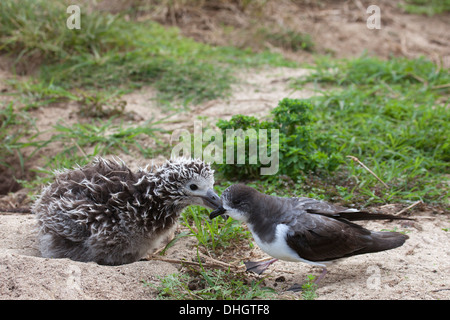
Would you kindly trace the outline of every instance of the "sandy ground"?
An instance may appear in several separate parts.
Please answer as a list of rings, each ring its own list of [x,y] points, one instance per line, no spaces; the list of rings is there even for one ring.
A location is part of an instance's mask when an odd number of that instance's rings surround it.
[[[64,259],[47,259],[39,257],[39,251],[35,249],[34,217],[30,215],[19,216],[15,215],[1,216],[0,223],[0,236],[2,240],[0,251],[0,299],[149,299],[154,297],[154,293],[143,284],[142,280],[153,283],[158,280],[157,276],[163,276],[178,271],[175,267],[168,263],[157,261],[148,262],[142,261],[127,265],[112,267],[106,267],[91,263],[82,263]]]
[[[94,263],[82,263],[64,259],[43,259],[36,248],[34,215],[28,214],[15,214],[0,212],[0,299],[152,299],[156,297],[155,289],[144,285],[142,280],[155,284],[159,283],[159,278],[179,271],[180,264],[159,261],[141,261],[121,266],[101,266]],[[425,209],[415,208],[413,216],[416,220],[412,225],[399,222],[370,222],[365,225],[372,230],[395,229],[407,231],[410,238],[402,247],[390,251],[350,258],[330,267],[329,272],[317,289],[318,299],[450,299],[450,230],[450,214],[442,212],[435,213]],[[448,16],[430,17],[400,14],[394,9],[385,10],[380,31],[368,31],[365,25],[366,14],[351,9],[361,1],[346,1],[324,9],[306,10],[298,13],[303,19],[298,20],[317,41],[319,51],[331,49],[339,57],[358,56],[364,48],[380,56],[387,57],[392,53],[412,57],[424,54],[442,66],[448,66],[449,57]],[[304,69],[273,68],[256,71],[245,71],[237,76],[242,80],[233,86],[231,98],[213,100],[168,117],[165,126],[169,129],[193,129],[193,120],[201,115],[203,127],[212,126],[220,118],[227,119],[236,113],[264,117],[283,97],[306,98],[316,94],[312,89],[305,88],[301,91],[293,91],[288,85],[288,78],[302,76],[308,71]],[[302,282],[308,274],[319,274],[320,270],[304,264],[277,262],[265,272],[265,285],[273,287],[279,292],[279,299],[299,298],[299,294],[285,293],[292,284]],[[122,97],[127,103],[126,110],[139,125],[152,118],[158,120],[168,116],[154,104],[155,90],[145,87]],[[36,124],[43,132],[60,120],[72,125],[80,120],[77,116],[77,105],[73,102],[66,104],[55,104],[34,110],[30,113],[36,120]],[[180,239],[166,254],[166,259],[178,259],[191,258],[195,250],[193,237]],[[250,251],[234,252],[235,260],[228,263],[239,263],[243,260],[267,257],[256,247]],[[18,193],[0,197],[1,205],[11,203],[26,204],[26,195]],[[148,161],[132,155],[119,155],[132,167],[145,166]],[[6,69],[0,60],[0,78],[3,80],[13,76]],[[53,146],[42,150],[48,157],[57,152]],[[0,80],[0,89],[3,93],[11,89]],[[0,96],[1,102],[11,101],[10,97]],[[221,37],[211,36],[211,44]],[[154,161],[160,162],[164,159],[158,156]],[[199,36],[204,39],[209,30]],[[190,29],[186,26],[185,34],[189,34]],[[162,138],[169,140],[170,136],[166,135]],[[304,57],[299,53],[298,60]]]
[[[143,281],[157,285],[161,277],[177,272],[181,265],[160,261],[142,261],[120,266],[102,266],[95,263],[85,263],[64,259],[52,259],[42,258],[36,248],[34,215],[0,214],[0,299],[153,299],[157,296],[155,289],[144,285]],[[319,299],[450,299],[450,232],[442,230],[450,225],[448,215],[420,215],[413,224],[403,225],[397,222],[370,222],[366,226],[371,229],[376,230],[397,228],[408,233],[410,239],[401,247],[390,251],[353,257],[342,261],[329,267],[327,276],[321,282],[316,292]],[[305,264],[278,261],[264,273],[264,284],[273,288],[279,292],[278,299],[296,299],[300,297],[299,293],[285,292],[292,284],[303,282],[307,274],[318,275],[322,270]],[[167,251],[165,258],[176,260],[185,259],[192,262],[195,242],[194,238],[183,238]],[[248,259],[254,260],[267,257],[258,247],[250,251],[235,252],[236,262]]]
[[[157,11],[149,14],[152,18],[168,25],[175,25],[181,28],[183,34],[214,45],[228,45],[243,47],[261,48],[281,52],[290,58],[301,62],[313,61],[314,53],[303,51],[291,52],[275,47],[268,41],[263,43],[254,31],[259,28],[271,30],[293,30],[310,35],[314,42],[314,52],[321,54],[329,54],[339,58],[345,58],[351,56],[359,56],[363,50],[386,59],[393,55],[414,58],[425,56],[440,66],[450,68],[450,56],[449,13],[432,16],[408,14],[398,6],[404,1],[378,0],[340,0],[306,1],[277,0],[268,2],[251,18],[244,12],[230,8],[224,0],[215,6],[205,5],[202,9],[174,8],[176,17],[165,11]],[[380,7],[380,29],[367,29],[367,20],[374,12],[366,10],[372,5]],[[114,5],[109,2],[106,10],[114,10]],[[123,6],[127,6],[124,2],[112,0]]]

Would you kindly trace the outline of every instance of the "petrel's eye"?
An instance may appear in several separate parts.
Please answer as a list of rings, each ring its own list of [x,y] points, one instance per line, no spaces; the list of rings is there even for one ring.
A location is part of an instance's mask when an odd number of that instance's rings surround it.
[[[194,191],[198,189],[198,186],[196,184],[192,184],[189,186],[192,191]]]
[[[236,199],[232,200],[232,203],[235,205],[239,205],[241,202],[241,200],[239,199]]]

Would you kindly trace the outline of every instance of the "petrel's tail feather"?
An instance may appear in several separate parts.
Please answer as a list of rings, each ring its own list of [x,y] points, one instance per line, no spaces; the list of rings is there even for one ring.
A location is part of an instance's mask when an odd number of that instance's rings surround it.
[[[358,252],[358,254],[376,252],[388,250],[396,248],[402,246],[409,237],[401,233],[395,232],[391,232],[372,232],[370,236],[371,236],[372,240],[372,244],[362,249],[362,252]]]
[[[386,214],[376,213],[370,213],[366,211],[338,211],[331,214],[328,212],[325,213],[315,209],[307,209],[306,211],[309,213],[325,215],[329,217],[337,218],[341,218],[345,219],[349,221],[374,220],[415,220],[410,218],[395,216]]]
[[[414,219],[403,217],[395,216],[387,214],[375,213],[370,213],[363,211],[359,211],[355,212],[338,212],[338,213],[341,217],[350,221],[369,220],[414,220]]]

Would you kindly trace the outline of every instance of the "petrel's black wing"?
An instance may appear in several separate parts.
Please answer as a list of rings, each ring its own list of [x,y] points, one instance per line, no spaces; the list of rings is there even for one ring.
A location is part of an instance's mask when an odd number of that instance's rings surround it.
[[[408,237],[402,234],[394,232],[373,232],[364,228],[361,226],[350,221],[363,220],[367,220],[373,215],[365,212],[349,212],[347,208],[340,207],[321,201],[305,198],[298,198],[296,204],[290,211],[285,214],[286,224],[290,227],[290,231],[287,236],[286,240],[289,246],[298,253],[301,258],[312,261],[328,261],[360,254],[386,250],[401,246]],[[374,214],[373,219],[389,219],[393,216]]]

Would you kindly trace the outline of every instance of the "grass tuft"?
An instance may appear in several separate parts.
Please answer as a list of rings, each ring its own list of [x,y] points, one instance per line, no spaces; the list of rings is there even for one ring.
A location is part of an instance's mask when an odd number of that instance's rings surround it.
[[[250,232],[244,229],[240,222],[229,218],[225,220],[222,218],[217,218],[210,221],[208,213],[204,208],[196,206],[190,206],[182,213],[183,225],[189,229],[191,234],[196,237],[200,245],[207,249],[212,249],[217,254],[218,254],[232,245],[236,245],[243,241],[247,241],[248,243],[251,238]]]
[[[190,268],[188,272],[171,274],[165,277],[160,277],[161,281],[159,285],[153,285],[146,281],[143,281],[144,285],[157,289],[158,299],[195,300],[249,300],[257,298],[262,299],[273,298],[276,292],[274,289],[262,286],[263,279],[258,281],[254,280],[250,280],[242,273],[236,273],[219,269],[213,270],[205,270],[201,265],[200,269]]]
[[[0,28],[0,49],[14,57],[15,65],[18,69],[27,70],[31,68],[30,61],[40,66],[39,78],[43,81],[65,89],[81,88],[88,89],[95,88],[110,89],[117,86],[133,88],[146,84],[152,84],[158,89],[160,102],[166,103],[176,101],[185,105],[228,96],[230,90],[230,86],[235,80],[229,67],[258,66],[266,64],[277,65],[292,65],[278,54],[268,53],[256,54],[248,50],[243,50],[227,47],[213,47],[181,36],[177,28],[166,28],[152,21],[130,21],[119,15],[113,15],[95,11],[89,12],[81,5],[82,22],[81,29],[68,29],[65,24],[68,16],[64,2],[56,1],[31,0],[15,1],[8,0],[0,2],[0,17],[2,21]]]
[[[369,202],[390,202],[398,200],[437,202],[442,202],[446,195],[442,182],[450,168],[450,145],[449,141],[450,125],[450,112],[448,108],[450,89],[450,72],[439,68],[425,59],[408,60],[403,58],[392,58],[386,61],[366,56],[350,60],[332,60],[324,58],[318,60],[313,72],[309,76],[297,80],[291,85],[299,89],[308,83],[314,83],[317,87],[326,85],[326,90],[320,90],[321,95],[311,99],[319,126],[330,135],[334,137],[334,142],[342,146],[341,151],[343,156],[355,156],[361,160],[382,180],[388,184],[389,190],[378,187],[378,180],[358,165],[349,160],[347,167],[350,179],[356,181],[357,188]],[[346,191],[352,193],[355,189]]]

